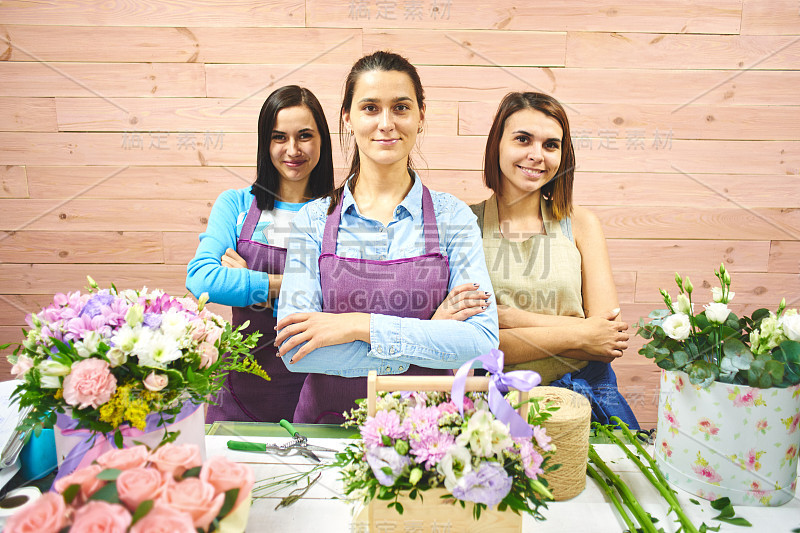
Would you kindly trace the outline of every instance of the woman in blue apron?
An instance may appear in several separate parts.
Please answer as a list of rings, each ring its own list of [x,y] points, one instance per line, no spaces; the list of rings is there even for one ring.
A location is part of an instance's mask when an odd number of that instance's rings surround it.
[[[443,373],[497,346],[497,317],[493,297],[483,300],[487,310],[463,320],[430,320],[449,292],[465,283],[478,284],[483,292],[492,292],[474,215],[465,204],[448,194],[428,191],[411,167],[410,154],[423,128],[425,109],[423,91],[416,69],[403,57],[382,51],[360,58],[346,79],[339,130],[355,140],[349,179],[328,198],[308,203],[294,220],[280,302],[277,344],[289,370],[308,373],[294,417],[295,422],[342,422],[342,412],[355,407],[354,400],[366,396],[366,375],[371,369],[383,374],[425,374]]]
[[[627,347],[628,325],[619,318],[619,305],[604,236],[599,220],[588,209],[572,204],[572,189],[575,162],[567,116],[562,106],[550,96],[539,93],[511,93],[502,100],[488,136],[485,155],[484,182],[495,194],[485,201],[472,207],[478,219],[488,266],[497,297],[500,329],[500,348],[504,353],[508,369],[535,370],[541,375],[543,384],[570,388],[587,396],[592,404],[594,419],[607,424],[610,416],[616,415],[632,427],[639,428],[636,419],[618,388],[610,363],[621,356]]]
[[[334,188],[331,141],[326,119],[317,98],[307,89],[296,86],[287,86],[276,90],[265,101],[259,117],[258,136],[257,177],[253,186],[223,192],[213,206],[206,232],[202,234],[196,255],[188,265],[187,288],[196,296],[207,291],[211,302],[232,306],[233,324],[240,325],[249,320],[245,333],[260,331],[263,335],[254,351],[260,365],[271,378],[270,382],[249,374],[231,373],[223,390],[208,410],[205,420],[262,421],[275,422],[292,418],[305,376],[289,372],[276,355],[274,343],[276,319],[275,302],[281,286],[290,223],[305,202],[329,193]]]

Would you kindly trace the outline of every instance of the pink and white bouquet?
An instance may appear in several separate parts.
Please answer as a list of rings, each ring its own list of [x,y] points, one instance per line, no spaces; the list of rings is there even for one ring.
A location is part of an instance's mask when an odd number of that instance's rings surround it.
[[[199,448],[194,445],[166,444],[150,452],[145,445],[112,450],[98,457],[92,465],[78,470],[56,482],[53,490],[22,508],[7,521],[4,531],[8,533],[57,533],[61,531],[103,533],[180,533],[213,532],[221,529],[221,523],[227,523],[229,530],[243,530],[246,523],[254,477],[249,467],[229,460],[222,456],[215,456],[203,463]]]
[[[101,433],[114,433],[120,448],[122,436],[117,429],[122,425],[144,430],[148,424],[147,418],[152,412],[160,417],[159,425],[166,425],[179,414],[186,404],[200,405],[221,388],[229,371],[242,371],[269,378],[250,353],[260,335],[256,333],[244,338],[241,332],[245,325],[233,329],[229,323],[203,307],[208,296],[201,298],[199,303],[190,298],[174,298],[159,290],[133,290],[101,289],[88,277],[90,285],[88,293],[55,294],[53,303],[38,313],[28,315],[26,338],[9,359],[13,366],[12,373],[23,382],[14,392],[21,408],[34,407],[21,428],[32,428],[55,419],[56,413],[66,413],[76,421],[76,428]]]
[[[345,492],[352,501],[366,504],[374,498],[385,500],[401,514],[403,510],[400,495],[415,499],[428,489],[443,488],[464,506],[466,502],[473,502],[473,515],[479,519],[482,510],[496,506],[501,511],[510,509],[516,513],[527,512],[539,519],[544,519],[539,510],[552,496],[542,475],[558,467],[547,464],[553,448],[542,424],[556,408],[541,406],[533,398],[527,422],[518,417],[496,389],[487,393],[456,393],[437,392],[379,393],[377,400],[377,410],[374,416],[368,416],[366,403],[349,413],[346,425],[359,427],[361,439],[338,454],[336,466],[341,468]],[[500,401],[517,417],[517,425],[499,419],[495,414]],[[495,350],[499,356],[502,369],[502,353]]]

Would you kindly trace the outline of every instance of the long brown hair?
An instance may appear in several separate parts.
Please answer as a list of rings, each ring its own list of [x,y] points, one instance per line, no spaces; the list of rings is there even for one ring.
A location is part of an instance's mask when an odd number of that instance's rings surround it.
[[[565,110],[557,100],[546,94],[534,92],[512,92],[505,96],[499,106],[487,139],[484,161],[484,184],[498,195],[502,195],[502,178],[499,163],[499,146],[505,127],[506,120],[512,115],[520,110],[531,109],[537,110],[556,120],[562,128],[561,159],[558,170],[553,178],[541,188],[541,193],[550,204],[553,217],[559,221],[572,213],[572,194],[574,177],[575,159],[568,120]]]
[[[339,117],[339,132],[345,132],[343,113],[350,112],[352,104],[356,83],[363,73],[374,71],[395,71],[404,73],[408,75],[414,88],[416,101],[420,110],[424,109],[424,91],[417,70],[406,58],[394,53],[385,51],[378,51],[361,58],[354,64],[345,81],[343,99]],[[352,153],[349,175],[353,177],[350,181],[350,190],[354,188],[360,173],[360,160],[358,146],[355,146]],[[328,194],[331,199],[328,214],[332,213],[341,200],[345,183]],[[340,134],[340,141],[344,151],[349,146],[350,135]],[[408,167],[413,168],[411,158],[409,154]]]

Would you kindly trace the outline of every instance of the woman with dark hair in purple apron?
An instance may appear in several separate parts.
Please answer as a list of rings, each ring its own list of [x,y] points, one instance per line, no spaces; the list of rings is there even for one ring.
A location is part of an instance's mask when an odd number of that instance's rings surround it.
[[[347,77],[339,130],[356,140],[349,180],[327,198],[308,203],[294,219],[278,313],[280,354],[291,372],[308,372],[295,413],[294,422],[342,422],[341,413],[354,407],[356,399],[366,397],[366,377],[371,369],[383,374],[426,374],[447,373],[467,360],[498,346],[497,315],[475,217],[466,205],[449,194],[430,192],[413,170],[409,156],[423,127],[425,110],[423,91],[416,69],[403,57],[382,51],[360,58]],[[475,300],[483,302],[458,315],[458,309]]]
[[[206,232],[202,234],[196,255],[188,265],[187,287],[196,297],[207,291],[211,302],[232,306],[233,325],[249,322],[246,332],[260,331],[263,335],[254,351],[260,366],[270,375],[270,382],[249,374],[230,373],[215,405],[210,405],[206,417],[208,423],[219,420],[276,422],[283,418],[292,419],[305,376],[289,372],[277,358],[274,344],[276,323],[275,300],[280,290],[286,257],[286,241],[290,231],[289,224],[304,203],[329,193],[333,186],[332,147],[327,122],[317,98],[307,89],[296,86],[287,86],[276,90],[266,100],[259,115],[257,177],[253,187],[224,191],[214,204]]]

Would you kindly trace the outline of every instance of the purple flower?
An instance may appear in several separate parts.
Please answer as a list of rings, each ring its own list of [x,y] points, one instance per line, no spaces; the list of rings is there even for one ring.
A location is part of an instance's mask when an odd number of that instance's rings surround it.
[[[393,448],[378,446],[367,450],[366,457],[367,461],[379,483],[385,486],[392,486],[403,470],[411,461],[409,457],[401,455]],[[390,472],[383,470],[387,468]]]
[[[144,313],[143,320],[143,325],[153,329],[157,329],[160,327],[162,320],[162,315],[157,313],[146,312],[148,313]]]
[[[552,438],[546,434],[546,429],[542,426],[533,426],[533,435],[539,447],[544,451],[549,451],[553,448],[550,443]]]
[[[80,314],[82,316],[86,315],[92,317],[102,313],[104,307],[108,307],[114,302],[115,298],[113,295],[100,293],[93,296],[87,301]]]
[[[405,438],[407,434],[396,411],[386,411],[382,410],[377,412],[374,417],[369,417],[361,428],[361,433],[365,443],[368,447],[377,446],[381,446],[384,435],[391,439],[400,439]]]
[[[524,469],[525,474],[532,479],[536,479],[537,476],[544,473],[541,467],[543,461],[543,457],[539,453],[534,447],[531,440],[523,438],[514,439],[519,450],[520,459]],[[548,449],[552,447],[548,443]]]
[[[421,439],[411,441],[411,454],[415,455],[417,463],[421,464],[424,463],[425,469],[429,470],[438,463],[444,456],[449,448],[454,445],[455,441],[454,436],[448,433],[435,430],[421,434]]]
[[[509,492],[512,485],[512,480],[499,462],[482,462],[477,470],[472,470],[462,477],[452,491],[454,497],[461,500],[485,504],[489,507],[493,507],[500,503]]]

